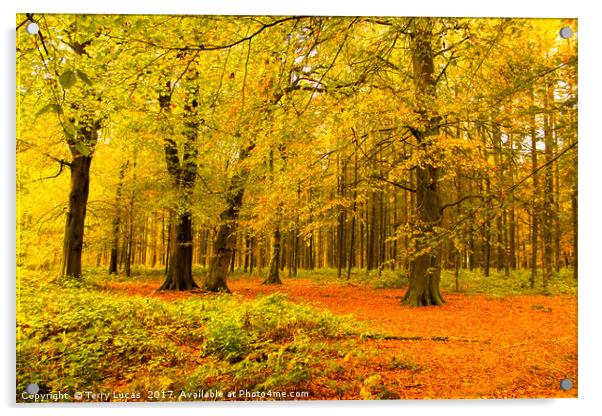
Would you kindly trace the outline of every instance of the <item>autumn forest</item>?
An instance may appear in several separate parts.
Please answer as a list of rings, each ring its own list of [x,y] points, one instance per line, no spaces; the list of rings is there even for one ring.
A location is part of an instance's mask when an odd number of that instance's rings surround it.
[[[577,143],[577,21],[573,19],[497,19],[385,17],[77,15],[17,14],[17,401],[291,400],[444,398],[577,397]]]

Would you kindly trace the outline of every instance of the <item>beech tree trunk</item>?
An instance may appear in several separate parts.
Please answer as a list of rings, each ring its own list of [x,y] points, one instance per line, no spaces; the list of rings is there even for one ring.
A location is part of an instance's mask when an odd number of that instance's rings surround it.
[[[280,265],[281,243],[281,232],[278,225],[273,233],[272,242],[272,252],[267,279],[262,283],[267,284],[282,284],[279,274]]]
[[[439,244],[433,241],[427,241],[435,226],[439,225],[441,218],[441,200],[438,189],[439,169],[427,163],[416,166],[416,214],[418,221],[417,227],[419,231],[414,243],[417,253],[410,261],[409,287],[403,299],[404,304],[414,306],[443,305],[444,301],[439,289],[441,266],[441,258]],[[418,112],[422,118],[423,128],[412,130],[419,146],[428,151],[431,137],[438,133],[437,123],[439,118],[432,116],[432,102],[436,96],[432,44],[432,23],[423,21],[423,28],[416,22],[415,31],[412,35],[412,53],[413,69],[418,105]]]
[[[69,207],[66,218],[66,223],[63,250],[62,276],[70,278],[76,278],[78,279],[82,277],[82,260],[81,262],[84,233],[84,228],[89,190],[90,176],[91,156],[77,155],[70,164],[71,178],[71,187],[69,199]]]
[[[193,278],[192,271],[192,221],[190,213],[185,213],[176,217],[175,225],[172,228],[169,262],[166,278],[160,290],[176,290],[180,291],[187,290],[191,290],[198,287]]]
[[[552,127],[550,117],[546,114],[544,117],[544,137],[545,151],[544,151],[546,166],[544,176],[543,214],[542,223],[543,261],[543,285],[544,291],[548,289],[549,282],[553,271],[553,232],[554,208],[553,169],[552,161],[553,155],[553,148]],[[545,108],[549,107],[551,101],[553,102],[552,89],[548,84],[544,98],[544,104]]]
[[[575,179],[575,183],[573,189],[571,193],[571,211],[573,230],[572,240],[573,252],[573,277],[576,281],[578,278],[578,200],[577,179]]]
[[[113,230],[113,237],[111,245],[110,257],[109,274],[116,274],[118,270],[118,256],[119,238],[121,215],[120,208],[123,185],[123,181],[128,164],[127,160],[121,167],[119,177],[119,181],[116,193],[116,213],[112,224]]]
[[[355,239],[355,227],[357,211],[357,197],[358,167],[358,163],[357,150],[354,157],[354,186],[353,197],[352,210],[351,227],[350,244],[347,267],[347,272],[346,277],[349,281],[351,273],[351,270],[354,265]]]
[[[531,137],[531,165],[533,173],[532,178],[533,189],[532,212],[531,243],[531,265],[530,288],[534,290],[537,271],[538,235],[538,227],[539,205],[537,198],[538,186],[538,175],[536,171],[537,167],[537,139],[535,115],[532,115],[531,120],[531,129],[530,133]],[[531,96],[532,104],[534,104],[534,94],[531,90]]]
[[[220,224],[213,245],[213,256],[207,273],[203,278],[201,282],[201,289],[208,291],[219,292],[221,291],[230,293],[227,283],[227,276],[229,264],[236,243],[235,232],[237,227],[236,223],[242,203],[244,194],[244,183],[248,175],[248,171],[244,168],[234,174],[230,182],[227,192],[226,201],[227,205],[225,210],[220,215]],[[245,160],[254,145],[241,149],[239,153],[239,163]]]
[[[166,138],[164,147],[168,174],[169,173],[177,190],[178,205],[173,217],[175,221],[171,226],[169,254],[169,260],[167,266],[166,278],[160,290],[190,290],[198,287],[192,276],[192,258],[193,252],[192,215],[190,209],[197,169],[196,159],[198,153],[196,143],[198,132],[197,110],[198,104],[196,98],[198,94],[198,71],[190,71],[186,79],[188,87],[188,99],[184,107],[185,119],[183,134],[185,139],[183,144],[180,159],[178,145],[172,138]],[[167,113],[170,111],[171,91],[171,85],[169,80],[159,97],[161,110]]]
[[[275,222],[272,238],[271,256],[268,268],[268,275],[263,284],[282,284],[279,274],[281,263],[281,253],[284,249],[282,245],[282,238],[280,228],[280,220],[282,208],[282,203],[279,203],[276,209]],[[274,168],[274,154],[273,149],[270,150],[268,163],[271,180],[273,180]],[[281,155],[283,155],[285,147],[281,144],[279,147]],[[281,172],[284,172],[284,163]],[[286,156],[282,158],[286,161]]]
[[[440,268],[441,258],[439,246],[432,242],[427,246],[424,241],[417,240],[415,244],[418,255],[410,261],[409,286],[402,303],[413,306],[419,306],[440,305],[445,304],[439,289],[441,266]],[[417,215],[420,222],[419,228],[421,237],[427,236],[440,221],[440,212],[441,204],[437,189],[438,171],[435,167],[416,168],[417,180],[416,196],[417,200]]]
[[[98,140],[98,131],[101,127],[102,121],[95,114],[93,109],[89,109],[81,114],[75,134],[66,133],[65,138],[73,157],[73,161],[69,164],[71,177],[69,204],[66,220],[63,247],[63,255],[61,271],[61,276],[67,278],[82,279],[82,256],[84,236],[84,231],[90,181],[90,169],[94,150]],[[76,54],[81,55],[86,54],[86,42],[82,42],[79,48],[72,48]],[[70,107],[80,113],[81,108],[73,102]],[[69,122],[75,124],[75,117],[70,117]]]

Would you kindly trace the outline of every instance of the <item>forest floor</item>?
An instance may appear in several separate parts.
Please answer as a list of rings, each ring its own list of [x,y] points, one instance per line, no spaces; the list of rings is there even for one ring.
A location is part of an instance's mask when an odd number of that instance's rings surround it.
[[[492,297],[482,294],[444,293],[446,304],[438,307],[413,308],[402,306],[400,301],[406,289],[376,289],[367,285],[325,282],[302,278],[284,278],[281,286],[263,286],[260,278],[231,278],[228,283],[235,296],[250,300],[276,292],[286,294],[294,303],[307,303],[316,308],[328,310],[338,315],[351,315],[380,337],[358,337],[353,352],[336,359],[338,364],[317,372],[308,387],[311,399],[404,398],[510,398],[577,397],[577,299],[575,295],[521,295]],[[104,290],[161,299],[167,301],[210,296],[199,292],[186,293],[156,292],[161,280],[141,277],[134,282],[120,281],[107,282]],[[567,391],[560,390],[560,381],[568,377],[573,383],[573,388]]]

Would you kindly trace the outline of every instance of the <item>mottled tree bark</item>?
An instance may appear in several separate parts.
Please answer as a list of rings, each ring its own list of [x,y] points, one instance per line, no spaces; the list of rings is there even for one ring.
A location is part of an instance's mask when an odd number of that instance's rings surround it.
[[[66,223],[63,250],[63,258],[62,275],[71,278],[82,278],[82,264],[81,259],[82,255],[84,232],[87,204],[89,193],[90,169],[92,157],[80,155],[74,158],[70,165],[71,177],[71,186],[69,200],[69,207],[66,218]]]
[[[444,301],[441,295],[439,285],[440,281],[441,263],[440,248],[438,243],[432,240],[426,242],[432,234],[433,230],[441,221],[441,200],[438,188],[439,170],[427,162],[416,166],[416,209],[418,236],[414,243],[417,253],[410,262],[409,287],[403,299],[404,304],[414,306],[443,305]],[[412,130],[419,146],[426,152],[434,135],[439,131],[437,127],[438,119],[433,113],[432,103],[436,95],[432,44],[432,23],[425,21],[415,23],[411,46],[412,54],[413,70],[418,106],[417,110],[421,117],[422,124],[421,128]]]
[[[237,226],[236,222],[242,205],[245,188],[244,187],[248,172],[246,168],[239,168],[241,169],[232,176],[226,195],[226,207],[220,215],[220,222],[213,246],[213,255],[208,272],[203,278],[201,282],[201,289],[216,292],[222,291],[230,293],[230,291],[227,285],[227,277],[229,262],[236,243],[235,234]],[[254,145],[239,150],[238,162],[243,162],[248,156]]]
[[[67,134],[66,138],[73,157],[72,161],[69,165],[71,174],[70,191],[63,246],[63,258],[61,272],[62,277],[78,279],[82,277],[82,255],[84,236],[84,230],[90,182],[90,170],[92,159],[92,154],[98,139],[98,131],[101,127],[100,122],[91,115],[83,115],[79,121],[79,127],[74,135]]]
[[[272,236],[272,250],[267,279],[262,283],[267,284],[282,284],[279,274],[281,249],[282,240],[281,242],[281,232],[278,224],[277,224]]]
[[[185,118],[183,135],[185,139],[182,148],[181,161],[177,144],[172,138],[166,138],[164,146],[167,168],[169,174],[177,191],[177,206],[172,216],[173,220],[169,237],[169,259],[167,266],[166,278],[159,290],[190,290],[198,287],[192,276],[192,246],[193,242],[192,227],[191,199],[197,171],[197,147],[196,143],[199,127],[197,118],[198,72],[190,71],[186,78],[187,92],[187,100],[183,110]],[[161,112],[170,113],[172,87],[168,80],[159,98]]]

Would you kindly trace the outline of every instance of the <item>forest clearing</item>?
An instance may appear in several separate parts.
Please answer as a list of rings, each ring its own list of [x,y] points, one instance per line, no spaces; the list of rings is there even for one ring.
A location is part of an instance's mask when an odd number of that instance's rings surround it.
[[[577,156],[577,19],[504,19],[380,17],[94,15],[17,14],[17,402],[511,398],[577,397],[578,179]]]

